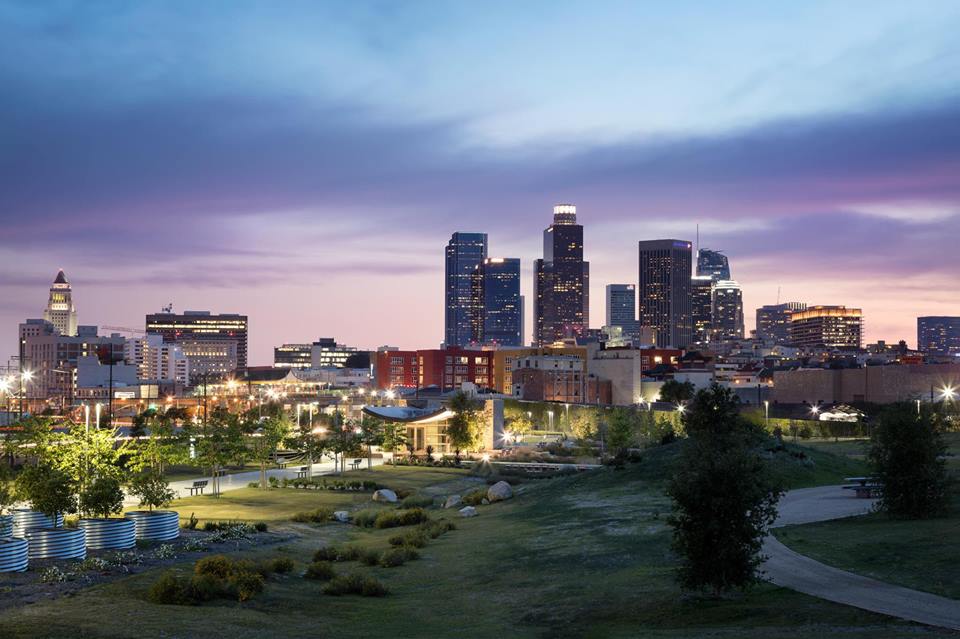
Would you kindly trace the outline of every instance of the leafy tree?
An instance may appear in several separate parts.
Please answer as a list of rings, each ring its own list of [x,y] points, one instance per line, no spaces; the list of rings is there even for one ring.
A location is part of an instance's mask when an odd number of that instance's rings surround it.
[[[149,510],[166,506],[177,496],[170,488],[167,481],[163,475],[155,470],[149,470],[135,476],[130,483],[129,489],[131,494],[140,498],[139,507],[148,506]]]
[[[522,438],[533,430],[533,423],[525,414],[521,413],[509,419],[508,426],[508,430],[519,442]]]
[[[2,440],[4,451],[11,460],[18,456],[35,465],[39,464],[48,457],[54,447],[57,435],[53,429],[53,421],[46,417],[26,417],[11,426]]]
[[[290,429],[289,423],[284,416],[269,416],[259,422],[253,421],[246,422],[248,434],[247,439],[249,452],[254,460],[259,464],[260,476],[260,489],[268,489],[267,480],[267,466],[275,459],[277,450],[288,436]]]
[[[666,381],[661,388],[659,394],[661,401],[680,404],[693,398],[695,391],[695,385],[689,381],[681,382],[672,379]]]
[[[776,504],[782,492],[759,455],[756,431],[738,415],[736,396],[729,390],[714,384],[711,388],[699,391],[683,419],[689,436],[684,443],[678,468],[667,489],[675,507],[669,521],[673,529],[673,548],[680,558],[679,581],[683,587],[696,590],[709,589],[715,594],[734,589],[743,589],[756,582],[763,538],[776,516]]]
[[[461,451],[475,449],[479,444],[481,434],[480,427],[480,403],[462,391],[458,391],[451,398],[449,408],[454,414],[448,421],[446,429],[446,436],[455,453],[456,460],[460,459]]]
[[[14,504],[17,500],[15,489],[12,479],[12,473],[8,466],[0,466],[0,514],[4,514],[4,511]]]
[[[332,417],[327,435],[327,445],[334,455],[335,468],[342,474],[345,463],[345,457],[358,451],[360,446],[359,426],[346,422],[338,410]]]
[[[403,424],[395,422],[384,422],[382,429],[382,445],[385,450],[394,454],[393,463],[397,463],[395,455],[397,451],[405,447],[407,442],[407,433],[406,428]]]
[[[188,434],[194,441],[197,458],[202,464],[210,469],[213,480],[213,492],[214,496],[219,496],[219,471],[222,466],[239,455],[239,450],[244,448],[244,428],[241,422],[240,416],[231,413],[224,408],[218,407],[212,411],[209,419],[191,425],[188,430]]]
[[[118,513],[122,510],[124,499],[124,494],[119,481],[111,477],[99,477],[90,482],[81,493],[79,499],[79,509],[82,514],[93,514],[106,519],[111,515]]]
[[[622,454],[635,442],[639,427],[641,418],[636,411],[627,408],[619,407],[614,409],[608,421],[607,432],[607,438],[609,445],[618,455]]]
[[[136,443],[132,465],[137,470],[152,468],[162,474],[168,464],[181,462],[187,459],[187,438],[177,428],[178,423],[185,423],[189,417],[185,408],[170,408],[165,411],[145,411],[138,417],[149,430],[140,435],[142,439]]]
[[[372,446],[382,446],[384,439],[384,425],[383,421],[375,418],[368,417],[355,425],[359,429],[358,438],[360,444],[366,446],[368,457],[368,468],[372,468]]]
[[[899,403],[888,406],[878,416],[872,430],[868,459],[876,477],[883,488],[878,507],[892,517],[916,519],[940,515],[946,511],[949,501],[949,484],[943,457],[947,450],[941,434],[943,415],[934,409],[925,406],[918,416],[916,405],[911,403]]]
[[[315,460],[321,460],[323,456],[329,449],[327,442],[324,436],[327,431],[327,426],[323,425],[314,426],[307,420],[301,420],[299,425],[292,434],[292,443],[296,448],[307,456],[308,464],[308,474],[312,472],[312,466]],[[321,424],[325,423],[321,419]]]
[[[33,509],[54,519],[61,514],[69,514],[77,512],[77,501],[74,484],[67,473],[55,467],[41,465],[28,467],[21,471],[16,481],[17,494],[19,498],[30,502]]]
[[[596,438],[598,434],[599,430],[597,415],[596,411],[587,409],[589,410],[579,410],[572,414],[570,419],[572,432],[575,437],[582,443]]]
[[[46,457],[48,462],[68,474],[80,493],[84,492],[94,477],[108,477],[120,480],[125,472],[121,459],[127,449],[127,442],[117,443],[118,432],[114,429],[88,429],[82,424],[72,424],[67,432],[54,438],[57,445],[51,447]]]

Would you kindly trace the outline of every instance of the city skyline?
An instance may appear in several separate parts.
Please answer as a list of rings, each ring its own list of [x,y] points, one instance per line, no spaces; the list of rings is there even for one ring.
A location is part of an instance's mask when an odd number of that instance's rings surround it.
[[[178,311],[209,308],[250,315],[250,363],[269,364],[274,346],[332,333],[349,345],[435,348],[443,336],[443,272],[436,249],[461,227],[486,232],[499,254],[522,258],[521,293],[532,301],[532,263],[539,253],[544,211],[557,202],[574,202],[584,227],[594,318],[602,318],[605,284],[635,281],[636,241],[669,237],[693,241],[699,223],[701,246],[722,250],[733,259],[750,331],[755,308],[782,300],[863,308],[866,342],[916,339],[916,316],[957,316],[951,239],[960,232],[957,128],[960,106],[951,83],[959,49],[952,36],[960,22],[960,9],[950,3],[922,3],[929,11],[883,3],[853,3],[831,10],[828,2],[776,9],[757,6],[703,10],[699,20],[678,9],[648,10],[613,4],[598,12],[571,5],[503,7],[496,22],[465,8],[442,8],[427,27],[417,8],[311,7],[297,4],[220,14],[209,8],[126,7],[71,18],[43,5],[13,2],[0,7],[0,50],[9,61],[29,57],[31,64],[0,67],[0,80],[13,89],[3,106],[0,257],[12,267],[0,274],[0,340],[15,345],[18,322],[41,315],[57,267],[68,272],[81,324],[141,326],[143,317],[172,301]],[[579,24],[583,45],[541,61],[531,50],[545,46]],[[657,33],[682,34],[695,45],[679,51]],[[270,28],[285,28],[286,40],[258,48]],[[619,76],[610,71],[626,56],[633,63]],[[148,24],[154,37],[141,43],[134,34]],[[202,27],[186,34],[176,27],[185,19]],[[672,60],[665,73],[644,59]],[[774,59],[759,54],[777,42]],[[394,309],[418,308],[409,319]],[[530,302],[524,325],[533,326]],[[487,42],[501,45],[491,57]]]

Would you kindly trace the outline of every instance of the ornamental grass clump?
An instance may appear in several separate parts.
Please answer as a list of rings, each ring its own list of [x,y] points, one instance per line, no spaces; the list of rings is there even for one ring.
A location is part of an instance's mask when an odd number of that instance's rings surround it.
[[[304,573],[304,578],[322,581],[328,581],[336,576],[336,574],[331,563],[327,561],[315,561],[308,565]]]
[[[389,592],[385,586],[378,580],[373,577],[353,573],[336,577],[330,580],[324,588],[323,593],[327,595],[338,596],[353,594],[370,597],[379,597],[386,596]]]

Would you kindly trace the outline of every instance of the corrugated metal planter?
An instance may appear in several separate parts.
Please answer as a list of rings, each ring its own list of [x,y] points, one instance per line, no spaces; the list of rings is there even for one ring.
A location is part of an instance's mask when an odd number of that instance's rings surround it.
[[[55,558],[62,559],[84,559],[86,555],[86,531],[80,528],[73,529],[63,528],[43,528],[30,531],[25,535],[29,543],[29,559]]]
[[[0,540],[0,573],[5,572],[22,572],[27,569],[28,561],[28,540],[20,538],[6,538]]]
[[[134,520],[123,518],[92,518],[79,520],[79,528],[86,530],[86,546],[88,550],[121,549],[128,549],[134,547],[136,542],[136,528]]]
[[[168,541],[179,537],[179,514],[175,511],[166,511],[156,510],[154,511],[132,511],[125,513],[125,517],[134,521],[136,525],[136,539]]]
[[[0,539],[13,536],[13,514],[7,515],[0,515]]]
[[[24,538],[27,532],[34,529],[43,528],[58,528],[63,526],[63,515],[58,513],[56,522],[50,517],[42,513],[26,509],[15,509],[11,511],[13,516],[13,536]]]

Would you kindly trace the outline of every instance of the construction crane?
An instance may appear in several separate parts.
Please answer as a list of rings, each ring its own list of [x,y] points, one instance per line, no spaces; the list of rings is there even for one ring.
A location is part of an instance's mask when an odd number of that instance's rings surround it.
[[[102,325],[101,328],[107,330],[124,333],[145,334],[148,332],[142,329],[137,329],[128,327],[116,326]]]

